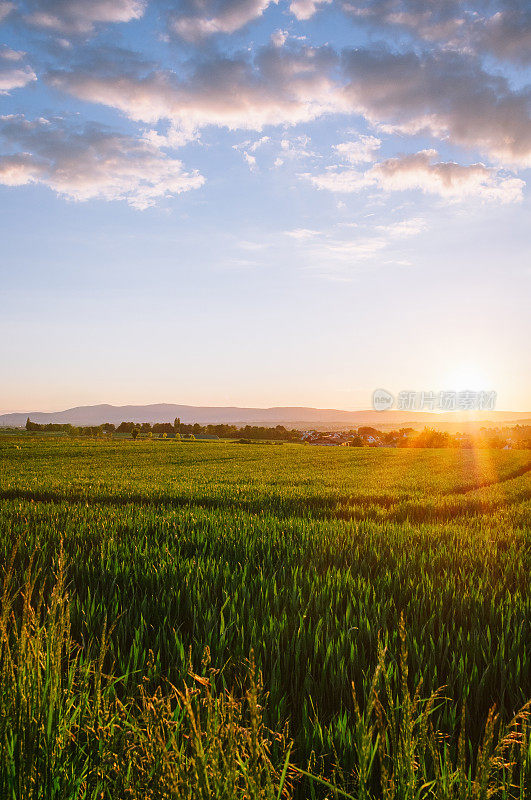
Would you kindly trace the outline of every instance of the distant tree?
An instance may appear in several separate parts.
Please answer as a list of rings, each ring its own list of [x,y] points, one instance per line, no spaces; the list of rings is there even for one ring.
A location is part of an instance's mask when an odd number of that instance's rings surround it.
[[[378,436],[379,432],[378,430],[373,427],[367,426],[363,426],[358,428],[358,434],[362,436],[367,436],[371,435],[374,436]]]
[[[155,423],[152,428],[153,432],[159,434],[164,433],[174,433],[174,426],[170,423]]]
[[[139,434],[139,428],[136,428],[136,427],[131,431],[131,435],[134,440],[136,440]]]
[[[180,433],[181,423],[180,418],[176,417],[174,421],[174,429],[175,433]]]
[[[399,438],[399,434],[397,430],[393,430],[386,433],[382,433],[380,436],[381,440],[384,444],[391,445],[395,445]]]
[[[431,428],[425,427],[417,436],[412,439],[411,444],[412,447],[423,448],[441,448],[450,446],[450,435],[446,432],[439,431]]]
[[[355,436],[353,437],[347,441],[347,445],[351,447],[362,447],[364,443],[363,442],[362,438],[359,436]]]

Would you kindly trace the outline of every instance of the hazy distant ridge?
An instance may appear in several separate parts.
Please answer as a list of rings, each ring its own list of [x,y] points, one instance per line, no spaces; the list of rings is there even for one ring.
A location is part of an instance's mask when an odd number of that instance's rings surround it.
[[[222,423],[243,425],[248,424],[272,426],[279,424],[297,428],[328,424],[333,425],[341,424],[354,427],[364,424],[392,424],[402,425],[409,422],[432,424],[445,421],[452,422],[481,420],[495,422],[514,422],[530,417],[530,412],[509,412],[497,411],[465,413],[459,412],[436,414],[425,412],[394,411],[378,412],[371,410],[353,412],[335,409],[321,409],[305,407],[244,408],[236,407],[215,407],[163,404],[115,406],[106,404],[83,406],[55,412],[20,412],[0,415],[0,425],[20,427],[25,425],[27,417],[38,423],[69,423],[75,425],[97,425],[107,422],[118,424],[123,421],[156,423],[171,422],[178,416],[183,423],[215,424]]]

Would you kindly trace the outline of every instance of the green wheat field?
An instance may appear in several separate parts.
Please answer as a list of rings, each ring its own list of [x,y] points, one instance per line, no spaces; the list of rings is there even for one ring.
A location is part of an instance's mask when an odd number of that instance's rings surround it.
[[[220,442],[136,441],[7,436],[0,439],[0,555],[4,566],[0,638],[0,797],[5,799],[188,798],[398,798],[525,798],[531,784],[531,752],[528,702],[531,697],[530,451],[365,449]]]

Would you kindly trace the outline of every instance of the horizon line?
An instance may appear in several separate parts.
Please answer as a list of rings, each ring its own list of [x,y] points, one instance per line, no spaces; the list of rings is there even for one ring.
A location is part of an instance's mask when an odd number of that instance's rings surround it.
[[[351,408],[322,407],[307,405],[286,405],[260,406],[248,405],[244,406],[236,405],[201,405],[190,403],[166,402],[132,403],[115,404],[103,402],[80,405],[77,405],[59,409],[45,410],[32,409],[31,411],[23,410],[0,411],[0,417],[16,414],[29,415],[34,414],[47,414],[62,413],[79,409],[107,406],[114,409],[133,407],[146,407],[170,405],[202,409],[222,409],[269,411],[280,409],[295,409],[347,413],[369,413],[384,414],[391,413],[430,414],[436,416],[444,414],[481,414],[504,413],[530,415],[531,410],[513,409],[449,409],[444,410],[426,409],[402,409],[392,408],[381,411],[366,406]]]

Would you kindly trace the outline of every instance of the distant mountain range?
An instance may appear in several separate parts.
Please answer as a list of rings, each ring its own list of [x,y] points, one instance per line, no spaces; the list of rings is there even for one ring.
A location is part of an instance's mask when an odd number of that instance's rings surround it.
[[[178,416],[183,423],[215,424],[222,423],[238,425],[251,425],[274,426],[279,424],[290,428],[305,429],[313,427],[323,428],[327,426],[331,428],[346,427],[353,428],[362,425],[371,425],[379,427],[432,425],[440,427],[441,423],[452,424],[477,424],[481,422],[498,423],[530,423],[531,412],[506,412],[500,411],[435,413],[431,412],[389,411],[378,412],[373,410],[355,411],[301,407],[247,408],[233,407],[211,407],[168,404],[134,405],[118,406],[102,404],[90,406],[83,406],[55,412],[19,412],[0,415],[0,426],[24,427],[28,415],[33,423],[69,423],[75,425],[97,425],[107,422],[117,425],[124,421],[139,423],[146,422],[152,423],[171,422]]]

